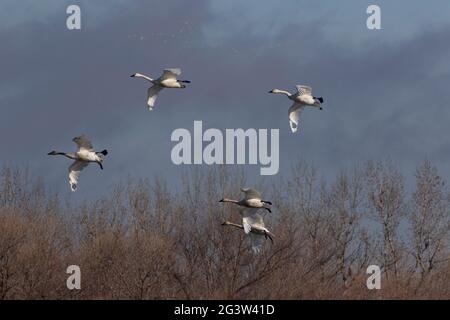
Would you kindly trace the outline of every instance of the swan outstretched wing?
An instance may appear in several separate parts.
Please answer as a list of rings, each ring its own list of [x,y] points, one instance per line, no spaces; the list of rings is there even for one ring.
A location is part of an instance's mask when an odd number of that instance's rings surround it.
[[[298,85],[296,86],[298,94],[301,95],[312,95],[312,88],[308,86],[300,85]]]
[[[248,234],[251,232],[252,225],[251,227],[251,220],[249,220],[249,216],[245,217],[243,217],[243,225],[244,231],[247,235]]]
[[[163,72],[162,77],[161,75],[161,80],[172,79],[177,79],[175,78],[181,74],[181,69],[177,68],[172,68],[170,69],[165,69]]]
[[[265,225],[262,216],[256,213],[254,213],[254,214],[246,216],[243,217],[243,225],[245,233],[250,233],[251,229],[254,228],[258,228],[260,229],[265,227]]]
[[[267,238],[273,241],[270,235],[271,235],[269,231],[265,227],[265,225],[262,216],[256,213],[252,214],[254,215],[244,216],[242,220],[242,226],[244,230],[245,234],[249,235],[251,243],[252,249],[255,254],[259,254],[261,252],[263,244],[266,239]]]
[[[162,87],[157,85],[152,85],[148,90],[148,97],[147,104],[150,110],[153,108],[157,97],[157,94],[163,89]]]
[[[262,198],[261,194],[256,190],[252,188],[242,188],[241,191],[245,193],[245,198],[246,200],[253,199],[257,199],[261,200]]]
[[[261,252],[263,244],[265,240],[264,234],[257,233],[255,232],[251,232],[252,229],[265,229],[265,227],[262,216],[256,213],[252,215],[243,218],[243,225],[245,233],[249,235],[252,247],[252,249],[255,254],[259,254]]]
[[[79,150],[84,149],[90,151],[94,151],[93,146],[91,142],[85,135],[83,135],[73,138],[73,140],[76,144]]]
[[[261,208],[245,207],[241,207],[239,210],[240,214],[244,217],[247,217],[252,216],[257,213],[257,211]]]
[[[264,235],[257,234],[253,233],[249,233],[252,249],[254,253],[255,254],[259,254],[262,250],[263,245],[265,240]]]
[[[265,228],[265,224],[264,223],[263,218],[260,214],[256,213],[247,218],[247,220],[252,226],[260,228]]]
[[[289,109],[288,113],[289,115],[290,126],[293,133],[294,132],[295,133],[298,129],[299,122],[300,116],[301,111],[303,110],[304,106],[298,103],[294,103]]]
[[[78,182],[78,178],[80,173],[88,164],[88,162],[77,160],[69,167],[69,183],[72,191],[76,191]]]

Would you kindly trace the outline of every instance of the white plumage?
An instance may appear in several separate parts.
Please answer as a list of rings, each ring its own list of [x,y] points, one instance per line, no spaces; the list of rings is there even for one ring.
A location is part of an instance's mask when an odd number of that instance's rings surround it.
[[[273,235],[265,226],[262,216],[256,212],[260,209],[265,209],[271,213],[270,207],[272,203],[268,201],[262,200],[261,194],[257,190],[250,188],[244,188],[240,190],[245,193],[244,199],[238,201],[226,198],[221,199],[220,202],[228,202],[236,204],[240,207],[239,211],[242,216],[242,225],[237,224],[227,221],[223,222],[222,224],[236,227],[244,230],[245,234],[249,235],[253,251],[256,254],[260,252],[265,238],[273,241]]]
[[[78,179],[81,172],[89,163],[94,162],[98,164],[103,171],[103,165],[102,165],[104,158],[108,153],[106,149],[100,152],[96,152],[93,147],[91,141],[82,135],[73,139],[77,146],[77,151],[74,153],[68,153],[52,151],[47,154],[50,155],[61,155],[73,160],[75,160],[69,167],[69,183],[72,191],[76,191],[78,184]]]
[[[269,93],[275,93],[285,94],[288,98],[294,102],[288,111],[289,121],[292,132],[297,132],[298,130],[300,119],[300,115],[303,109],[307,106],[318,107],[321,111],[322,109],[321,103],[323,103],[323,98],[321,97],[317,98],[312,95],[312,91],[311,87],[303,85],[296,85],[296,92],[292,94],[289,92],[284,90],[276,89],[269,91]]]
[[[250,241],[253,252],[257,254],[261,252],[265,240],[268,239],[273,243],[274,236],[267,228],[264,223],[262,216],[257,213],[249,215],[244,214],[242,218],[242,225],[237,224],[227,221],[225,221],[221,224],[231,226],[238,228],[243,229],[245,234],[249,236]]]
[[[137,77],[145,79],[153,84],[147,91],[147,103],[149,110],[153,110],[154,105],[158,95],[160,91],[164,88],[186,88],[186,84],[185,86],[184,83],[191,83],[187,80],[178,80],[177,78],[181,73],[181,69],[177,68],[172,68],[170,69],[164,69],[162,74],[159,78],[155,79],[149,77],[140,73],[136,73],[130,76],[133,77]]]
[[[88,164],[88,162],[79,160],[74,161],[69,167],[69,183],[72,191],[76,191],[78,183],[78,179],[81,172]]]

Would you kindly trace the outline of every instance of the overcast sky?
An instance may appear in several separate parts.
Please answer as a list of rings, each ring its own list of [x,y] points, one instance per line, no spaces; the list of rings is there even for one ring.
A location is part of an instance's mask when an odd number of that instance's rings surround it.
[[[326,178],[367,159],[382,160],[390,157],[406,176],[412,176],[417,165],[427,157],[437,166],[444,177],[450,177],[450,63],[450,36],[450,1],[376,1],[381,8],[381,30],[368,30],[366,8],[375,1],[228,1],[124,1],[101,1],[1,0],[0,7],[0,163],[28,166],[35,176],[42,176],[53,189],[65,194],[70,194],[67,178],[68,159],[51,158],[45,154],[51,150],[74,151],[73,137],[83,133],[89,136],[97,149],[107,148],[110,152],[103,172],[93,165],[83,172],[75,199],[83,199],[93,191],[102,192],[129,176],[151,178],[157,175],[166,177],[175,187],[183,167],[173,165],[169,156],[174,143],[169,139],[174,129],[185,128],[193,132],[193,120],[202,120],[204,128],[280,128],[280,176],[289,176],[290,166],[300,158],[315,164]],[[279,88],[293,91],[296,84],[311,85],[315,94],[325,98],[324,111],[309,109],[303,112],[300,133],[290,133],[287,111],[291,103],[283,96],[267,94],[270,89]],[[182,78],[193,81],[186,90],[164,90],[158,98],[154,112],[146,111],[146,81],[129,78],[130,73],[139,72],[156,77],[167,67],[182,67]],[[69,31],[66,27],[66,9],[71,3],[81,6],[82,31]],[[246,166],[251,181],[259,178],[259,166]]]

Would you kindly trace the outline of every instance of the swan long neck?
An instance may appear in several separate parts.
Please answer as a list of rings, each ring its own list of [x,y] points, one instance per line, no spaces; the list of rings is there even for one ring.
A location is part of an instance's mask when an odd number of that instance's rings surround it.
[[[273,92],[271,93],[280,94],[284,94],[289,97],[291,96],[291,93],[285,90],[275,89],[271,91]]]
[[[134,76],[137,77],[145,79],[153,83],[154,83],[154,79],[151,78],[145,75],[139,73],[135,73]]]
[[[291,96],[291,93],[287,91],[283,90],[279,90],[278,93],[284,94],[289,97]]]
[[[237,203],[240,201],[236,200],[235,200],[227,198],[223,198],[222,201],[223,202]]]
[[[53,153],[53,155],[59,155],[64,156],[70,159],[77,160],[77,156],[76,158],[75,154],[71,153],[58,152],[54,152],[56,153]]]
[[[224,225],[232,226],[240,229],[244,229],[242,225],[237,224],[227,221],[226,222],[225,220]]]
[[[63,155],[66,157],[70,159],[77,160],[77,156],[76,158],[75,154],[69,153],[64,153]]]

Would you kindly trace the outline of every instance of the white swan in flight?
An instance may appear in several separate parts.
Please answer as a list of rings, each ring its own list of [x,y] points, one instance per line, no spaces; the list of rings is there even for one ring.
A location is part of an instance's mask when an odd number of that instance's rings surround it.
[[[256,213],[256,211],[262,208],[267,210],[271,213],[271,207],[269,207],[273,204],[269,201],[262,200],[261,194],[254,189],[250,188],[242,188],[241,191],[244,192],[245,196],[242,200],[235,200],[227,198],[223,198],[218,202],[227,202],[234,203],[244,208],[243,210],[249,215]]]
[[[276,89],[269,91],[269,93],[279,93],[287,95],[289,99],[294,101],[293,105],[289,109],[289,117],[290,125],[292,132],[296,132],[298,130],[300,114],[305,106],[309,106],[316,107],[322,110],[322,106],[321,105],[324,101],[322,97],[315,97],[312,95],[312,91],[311,87],[302,85],[296,85],[297,92],[292,94],[289,92],[284,90]]]
[[[219,202],[228,202],[233,203],[241,207],[240,211],[239,211],[243,218],[242,217],[243,226],[226,221],[221,225],[228,225],[244,229],[245,233],[249,235],[251,240],[253,250],[255,254],[259,253],[261,250],[264,238],[262,236],[268,238],[272,241],[273,234],[265,227],[262,217],[256,212],[260,209],[264,209],[270,212],[272,203],[270,201],[262,200],[261,194],[253,188],[242,188],[241,190],[245,195],[243,199],[239,200],[240,201],[226,198],[222,198]]]
[[[149,77],[139,73],[134,73],[129,77],[137,77],[142,78],[147,80],[153,84],[148,90],[147,95],[148,93],[147,103],[149,110],[153,110],[154,105],[158,94],[163,88],[186,88],[186,85],[183,83],[191,83],[187,80],[177,80],[177,76],[181,75],[181,69],[177,68],[172,69],[165,69],[160,77],[156,79],[153,79]]]
[[[78,178],[80,173],[89,163],[94,162],[98,164],[103,171],[103,157],[109,153],[106,149],[100,152],[96,152],[93,148],[92,143],[83,135],[73,138],[73,140],[76,144],[78,148],[75,153],[68,153],[52,151],[47,154],[50,155],[61,155],[73,160],[75,160],[69,167],[69,183],[72,191],[76,191],[78,182]]]
[[[256,254],[260,254],[265,239],[269,239],[273,243],[274,236],[266,227],[263,220],[262,216],[257,213],[249,216],[243,216],[243,224],[241,225],[226,221],[223,222],[222,225],[227,226],[231,226],[242,229],[244,230],[245,234],[249,235],[253,252]]]

